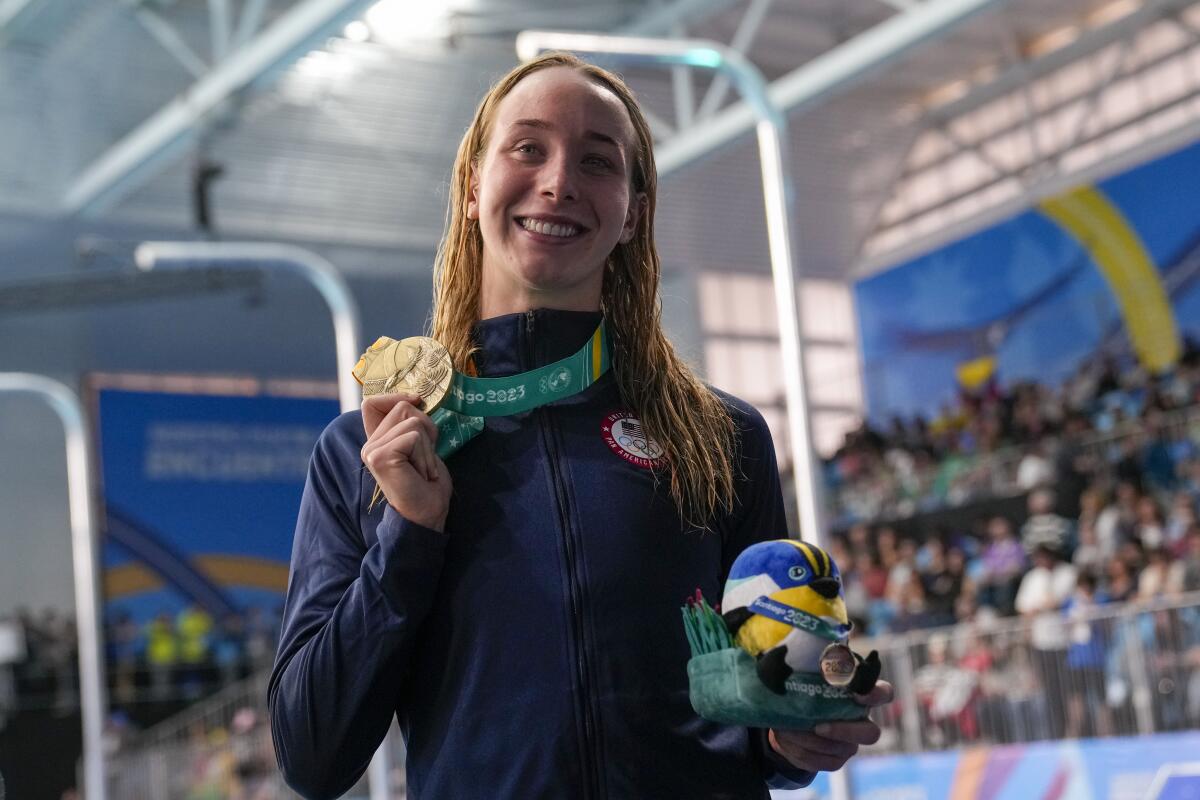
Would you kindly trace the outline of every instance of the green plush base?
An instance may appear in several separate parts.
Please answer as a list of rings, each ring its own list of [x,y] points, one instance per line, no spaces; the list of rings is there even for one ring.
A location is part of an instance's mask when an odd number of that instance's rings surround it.
[[[786,695],[776,695],[762,683],[757,674],[754,659],[742,649],[735,647],[693,657],[688,662],[691,704],[698,714],[711,721],[762,728],[769,727],[810,730],[819,722],[831,720],[854,720],[867,718],[867,709],[855,702],[847,690],[828,685],[819,674],[795,673],[786,681]]]

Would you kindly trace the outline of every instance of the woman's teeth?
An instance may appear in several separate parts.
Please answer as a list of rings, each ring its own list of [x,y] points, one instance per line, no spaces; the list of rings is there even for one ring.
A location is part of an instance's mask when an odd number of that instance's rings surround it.
[[[527,230],[545,235],[560,237],[570,237],[579,233],[579,228],[574,225],[565,225],[548,223],[539,221],[529,218],[524,218],[520,220],[521,225]]]

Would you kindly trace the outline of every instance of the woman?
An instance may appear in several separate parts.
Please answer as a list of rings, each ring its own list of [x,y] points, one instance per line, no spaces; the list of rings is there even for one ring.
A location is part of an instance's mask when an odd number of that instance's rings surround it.
[[[437,259],[432,336],[448,348],[457,371],[491,377],[519,375],[573,354],[594,335],[604,319],[614,368],[585,390],[527,413],[489,418],[485,431],[444,462],[435,455],[436,427],[410,394],[375,395],[331,424],[316,447],[298,521],[283,630],[269,692],[277,755],[288,782],[308,797],[337,796],[361,774],[395,714],[407,738],[409,793],[415,797],[766,797],[767,785],[803,786],[817,769],[835,769],[879,732],[872,722],[835,723],[822,733],[748,731],[702,721],[689,707],[685,667],[688,651],[677,609],[697,587],[715,599],[733,558],[750,543],[786,534],[778,476],[767,427],[749,405],[707,389],[676,356],[660,329],[657,296],[659,265],[652,238],[656,183],[649,130],[630,92],[617,77],[566,55],[549,55],[514,69],[485,96],[461,145],[454,169],[448,225]],[[892,690],[885,684],[863,702],[886,703]],[[387,502],[370,506],[376,484]]]

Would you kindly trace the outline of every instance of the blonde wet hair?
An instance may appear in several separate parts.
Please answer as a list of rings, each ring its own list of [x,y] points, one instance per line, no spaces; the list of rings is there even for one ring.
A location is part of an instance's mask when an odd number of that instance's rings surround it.
[[[434,269],[434,299],[430,334],[447,347],[457,370],[473,373],[471,328],[479,319],[483,241],[478,223],[467,216],[472,176],[483,160],[499,104],[522,79],[535,72],[554,67],[570,67],[611,92],[625,105],[637,137],[631,172],[632,193],[644,193],[646,201],[631,241],[616,246],[605,265],[601,303],[613,349],[613,369],[622,399],[642,423],[647,434],[661,445],[672,498],[685,522],[706,529],[718,514],[732,510],[734,499],[733,451],[736,443],[733,420],[725,406],[677,354],[662,330],[659,291],[661,268],[653,237],[657,181],[650,129],[631,90],[618,75],[564,53],[548,53],[514,68],[493,86],[480,103],[460,145],[453,169],[445,233],[439,246]]]

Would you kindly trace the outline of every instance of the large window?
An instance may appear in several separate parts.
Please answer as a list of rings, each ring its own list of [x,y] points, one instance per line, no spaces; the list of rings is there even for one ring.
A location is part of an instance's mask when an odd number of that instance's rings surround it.
[[[790,464],[790,446],[787,433],[786,407],[772,276],[755,273],[705,272],[699,278],[700,317],[704,336],[705,369],[709,382],[754,404],[762,413],[772,431],[781,467]],[[828,455],[839,447],[846,431],[858,425],[864,407],[852,297],[848,285],[831,280],[803,280],[799,287],[799,304],[813,439],[818,453]]]

